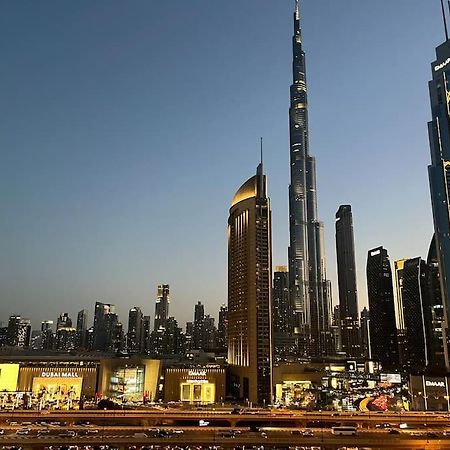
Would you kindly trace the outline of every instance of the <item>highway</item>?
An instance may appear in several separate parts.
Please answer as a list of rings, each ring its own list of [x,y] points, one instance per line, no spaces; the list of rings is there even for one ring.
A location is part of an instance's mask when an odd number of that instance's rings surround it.
[[[260,446],[282,449],[305,450],[372,449],[450,449],[450,423],[446,414],[422,413],[383,414],[345,413],[265,410],[246,411],[241,414],[232,414],[228,411],[163,409],[165,410],[75,411],[17,411],[0,413],[0,428],[4,432],[0,436],[0,449],[18,445],[24,450],[43,450],[51,446],[51,450],[71,447],[87,450],[96,446],[107,445],[120,450],[139,450],[143,447],[186,449],[216,447],[227,449]],[[331,425],[352,424],[358,428],[357,436],[334,436],[331,431]],[[173,431],[166,436],[154,434],[153,423],[159,423],[158,429]],[[59,436],[69,430],[76,436]],[[28,429],[28,434],[17,434],[18,430]],[[407,423],[407,429],[399,429],[400,423]],[[203,427],[198,426],[201,419],[207,424]],[[79,425],[80,421],[89,421],[89,424]],[[302,435],[308,423],[307,435]],[[42,421],[46,421],[45,425],[37,425]],[[231,430],[241,431],[234,435]]]

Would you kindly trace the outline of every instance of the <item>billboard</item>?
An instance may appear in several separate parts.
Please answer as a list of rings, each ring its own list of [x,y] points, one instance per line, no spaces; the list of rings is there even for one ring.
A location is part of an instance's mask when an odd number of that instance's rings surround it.
[[[17,384],[19,373],[19,364],[11,364],[5,363],[7,364],[0,364],[0,391],[4,391],[13,392],[17,390]]]

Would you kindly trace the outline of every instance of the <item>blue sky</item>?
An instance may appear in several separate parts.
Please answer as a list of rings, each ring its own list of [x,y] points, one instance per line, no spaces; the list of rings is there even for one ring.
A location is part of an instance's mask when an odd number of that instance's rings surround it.
[[[288,237],[287,191],[289,180],[288,118],[293,0],[165,1],[150,0],[4,1],[0,5],[0,36],[2,61],[0,88],[0,320],[6,321],[11,313],[32,318],[34,327],[66,310],[74,319],[78,310],[86,307],[91,313],[96,298],[116,304],[124,324],[129,307],[137,305],[153,317],[157,283],[171,284],[171,313],[183,324],[192,318],[194,304],[200,299],[214,316],[227,294],[226,224],[230,200],[240,184],[254,173],[259,157],[259,137],[264,136],[265,164],[273,210],[274,265],[286,264]],[[427,173],[429,151],[426,124],[430,117],[427,86],[435,48],[443,39],[439,0],[380,0],[372,3],[359,0],[303,0],[302,20],[309,89],[311,153],[317,157],[319,215],[325,223],[328,269],[337,301],[334,232],[334,214],[341,203],[353,205],[360,304],[366,303],[365,264],[367,249],[384,244],[392,259],[427,255],[432,226]]]

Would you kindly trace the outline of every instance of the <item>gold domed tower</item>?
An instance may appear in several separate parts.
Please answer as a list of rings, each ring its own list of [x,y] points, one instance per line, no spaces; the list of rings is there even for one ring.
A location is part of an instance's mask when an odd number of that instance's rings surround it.
[[[272,364],[271,291],[272,258],[271,237],[271,218],[270,201],[266,194],[266,180],[261,162],[258,167],[256,175],[247,180],[239,189],[233,198],[228,221],[228,362],[230,366],[235,397],[261,404],[270,404],[272,400]]]

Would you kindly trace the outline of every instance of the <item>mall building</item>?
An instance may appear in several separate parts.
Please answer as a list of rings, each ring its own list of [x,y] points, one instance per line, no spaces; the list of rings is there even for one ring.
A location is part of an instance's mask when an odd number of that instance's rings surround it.
[[[205,364],[173,365],[171,362],[146,358],[138,356],[118,357],[95,355],[21,355],[12,356],[0,355],[0,406],[5,407],[7,402],[12,402],[10,393],[26,394],[34,405],[38,404],[42,407],[63,407],[74,408],[79,407],[80,401],[89,401],[107,398],[120,402],[170,401],[205,404],[218,402],[224,399],[226,394],[226,377],[225,370],[220,364]],[[16,408],[21,404],[16,401]]]

